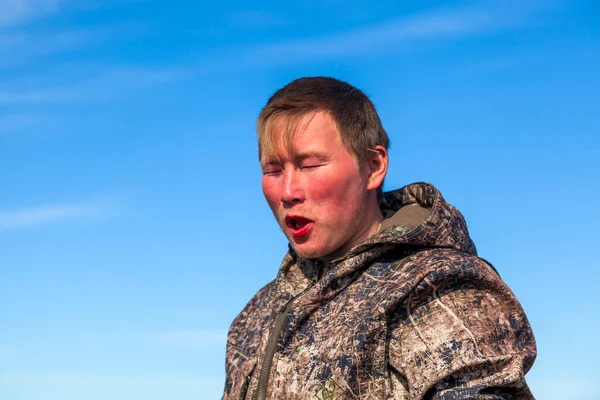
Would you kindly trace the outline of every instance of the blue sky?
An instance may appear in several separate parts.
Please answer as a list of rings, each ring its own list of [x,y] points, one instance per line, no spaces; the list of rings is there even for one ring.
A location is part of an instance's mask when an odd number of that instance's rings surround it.
[[[600,73],[600,7],[592,1],[384,1],[308,0],[300,2],[237,2],[0,0],[0,382],[1,400],[220,399],[224,376],[224,349],[227,327],[249,298],[275,275],[287,245],[262,197],[254,131],[255,118],[270,94],[293,78],[323,74],[346,80],[367,92],[375,103],[392,142],[386,190],[415,181],[431,181],[465,216],[480,255],[493,262],[525,307],[537,339],[539,356],[527,379],[538,399],[598,399],[600,303],[597,299],[600,178]]]

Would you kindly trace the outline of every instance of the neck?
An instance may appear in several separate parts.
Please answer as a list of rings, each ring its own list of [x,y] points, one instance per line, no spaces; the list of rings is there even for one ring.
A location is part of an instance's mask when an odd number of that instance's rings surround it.
[[[353,247],[366,240],[377,233],[381,226],[383,220],[383,216],[377,204],[370,213],[364,213],[369,215],[365,220],[370,222],[364,224],[362,229],[346,244],[334,252],[319,258],[323,262],[327,264],[332,261],[343,256],[350,251]]]

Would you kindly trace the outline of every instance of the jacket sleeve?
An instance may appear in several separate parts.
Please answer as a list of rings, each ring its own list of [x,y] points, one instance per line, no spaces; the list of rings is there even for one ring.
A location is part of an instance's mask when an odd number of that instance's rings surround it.
[[[389,361],[397,392],[409,393],[409,399],[454,400],[479,400],[534,399],[523,376],[531,367],[536,356],[536,345],[530,326],[522,308],[513,294],[493,269],[480,259],[470,256],[438,258],[427,273],[422,276],[407,297],[397,309],[391,323],[389,340]]]

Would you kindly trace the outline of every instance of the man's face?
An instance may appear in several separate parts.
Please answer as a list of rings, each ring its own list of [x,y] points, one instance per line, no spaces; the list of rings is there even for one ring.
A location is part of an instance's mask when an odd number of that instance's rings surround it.
[[[297,132],[292,142],[293,152],[280,145],[277,159],[270,160],[263,157],[261,161],[263,173],[262,188],[267,201],[282,230],[300,257],[307,258],[320,258],[331,259],[341,256],[372,233],[373,226],[379,222],[368,219],[366,210],[368,203],[368,171],[360,169],[356,159],[343,143],[340,133],[334,121],[327,112],[317,112],[307,116],[308,123],[299,125],[301,130]]]

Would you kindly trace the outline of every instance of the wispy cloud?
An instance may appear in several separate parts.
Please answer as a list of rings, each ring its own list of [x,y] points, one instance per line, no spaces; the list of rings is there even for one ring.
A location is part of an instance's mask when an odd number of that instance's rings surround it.
[[[51,119],[46,115],[35,113],[18,113],[14,114],[0,115],[0,135],[7,132],[11,132],[33,127],[43,126],[47,127],[48,123]]]
[[[125,28],[119,27],[88,27],[86,28],[73,28],[67,31],[60,31],[52,30],[48,31],[32,32],[22,29],[18,31],[0,32],[0,68],[4,69],[16,67],[20,65],[32,62],[34,60],[58,54],[70,52],[85,47],[91,46],[98,42],[105,40],[115,35],[115,31],[125,31]]]
[[[63,88],[61,89],[45,89],[26,91],[0,91],[0,104],[5,105],[39,104],[40,103],[57,103],[77,101],[78,100],[77,91],[71,88]]]
[[[57,28],[53,25],[37,25],[30,23],[36,19],[42,19],[52,15],[60,15],[67,7],[71,10],[87,6],[67,0],[0,0],[0,74],[4,75],[0,83],[0,107],[21,107],[104,100],[108,100],[138,92],[146,88],[180,79],[187,73],[183,68],[165,66],[120,66],[115,61],[99,65],[85,62],[87,50],[95,46],[104,46],[113,41],[117,42],[144,34],[147,27],[135,21],[119,22]],[[29,122],[15,117],[0,119],[0,127]],[[70,53],[69,61],[62,56]],[[19,68],[27,64],[25,72]],[[83,57],[74,57],[80,51]],[[35,67],[43,64],[43,70]]]
[[[284,63],[319,58],[327,58],[378,52],[392,49],[409,51],[415,45],[430,41],[446,40],[480,35],[512,29],[530,24],[534,14],[551,6],[534,1],[527,4],[517,4],[511,1],[499,2],[490,1],[452,8],[445,8],[405,17],[389,20],[379,24],[338,33],[305,39],[291,40],[258,46],[246,49],[243,55],[247,64]]]
[[[117,22],[113,21],[85,25],[75,24],[61,28],[51,25],[47,25],[36,27],[26,23],[13,27],[4,27],[0,24],[0,69],[18,72],[18,67],[24,65],[30,65],[35,61],[46,60],[45,69],[50,65],[61,64],[61,55],[75,55],[81,53],[82,57],[89,56],[86,51],[104,46],[110,45],[134,38],[138,38],[147,33],[149,28],[147,24],[133,20]]]
[[[56,0],[2,0],[0,3],[0,26],[13,25],[34,19],[38,17],[56,12],[64,1]]]
[[[46,205],[36,207],[7,210],[0,210],[0,231],[4,231],[18,229],[35,227],[68,220],[111,215],[117,211],[117,204],[113,201],[92,201],[88,202]]]
[[[0,90],[0,105],[12,106],[46,104],[67,103],[86,101],[99,101],[112,99],[116,96],[130,95],[146,88],[184,79],[191,74],[191,70],[175,67],[157,67],[148,66],[144,67],[114,67],[100,72],[92,77],[73,84],[28,90],[19,89],[5,90]]]
[[[105,21],[101,23],[87,24],[83,25],[76,23],[76,19],[71,17],[71,24],[67,26],[52,24],[35,25],[34,20],[48,20],[52,15],[60,16],[77,10],[98,8],[100,4],[95,5],[89,2],[75,2],[71,0],[0,0],[0,69],[13,70],[22,65],[31,65],[33,61],[38,61],[42,59],[51,59],[43,66],[47,68],[48,64],[60,63],[60,59],[53,59],[53,56],[74,53],[98,46],[104,46],[112,42],[118,42],[131,37],[136,37],[147,32],[147,26],[136,21]]]
[[[215,330],[178,330],[161,334],[155,337],[157,342],[165,345],[180,349],[195,350],[200,350],[226,346],[227,331]]]
[[[1,0],[0,5],[0,68],[4,68],[32,60],[37,56],[56,53],[66,49],[76,47],[86,40],[85,36],[76,30],[57,32],[53,30],[42,32],[31,31],[29,22],[58,12],[63,1],[57,0]]]

